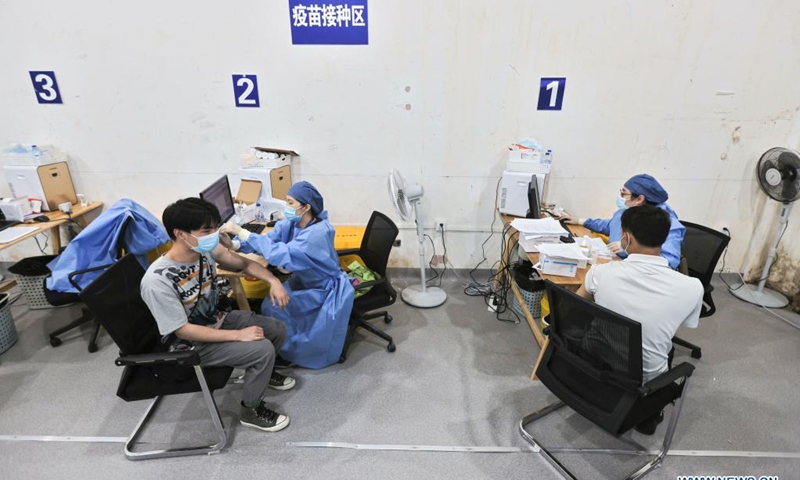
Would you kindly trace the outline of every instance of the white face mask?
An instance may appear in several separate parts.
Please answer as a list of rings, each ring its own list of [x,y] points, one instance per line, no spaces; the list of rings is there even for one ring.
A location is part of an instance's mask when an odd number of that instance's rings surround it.
[[[629,253],[627,249],[629,248],[631,244],[630,240],[629,238],[629,242],[627,246],[624,246],[622,247],[627,257],[629,254]],[[623,241],[622,237],[620,241],[620,246],[622,246],[622,239]]]

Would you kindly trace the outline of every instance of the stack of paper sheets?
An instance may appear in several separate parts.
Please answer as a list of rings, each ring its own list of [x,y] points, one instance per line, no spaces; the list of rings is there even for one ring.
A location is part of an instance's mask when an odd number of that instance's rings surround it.
[[[561,236],[569,235],[569,232],[563,228],[557,220],[551,218],[537,219],[525,219],[517,218],[512,221],[511,226],[519,231],[519,244],[526,252],[533,253],[539,252],[537,246],[543,244],[559,244]]]

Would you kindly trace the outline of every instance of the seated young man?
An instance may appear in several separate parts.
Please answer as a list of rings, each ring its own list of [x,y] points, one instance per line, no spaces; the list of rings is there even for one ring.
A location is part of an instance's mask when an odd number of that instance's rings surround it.
[[[704,290],[700,281],[671,269],[667,260],[662,256],[661,247],[669,234],[671,223],[669,213],[658,207],[645,204],[627,209],[621,214],[621,246],[627,255],[624,260],[595,265],[587,273],[585,283],[578,289],[578,294],[602,306],[640,323],[642,327],[643,379],[645,383],[668,370],[668,360],[672,347],[672,339],[680,325],[697,328]],[[664,416],[660,414],[636,427],[639,432],[652,434]]]
[[[273,371],[276,353],[286,339],[286,330],[283,324],[275,319],[243,311],[223,311],[218,308],[218,288],[216,284],[216,262],[268,282],[272,301],[282,307],[287,305],[289,298],[281,283],[263,266],[229,251],[219,243],[220,214],[215,206],[198,198],[186,198],[169,205],[163,213],[162,221],[173,243],[172,248],[149,267],[141,283],[141,295],[156,320],[163,342],[169,342],[171,350],[191,348],[198,352],[203,366],[227,366],[245,369],[241,408],[240,422],[244,425],[272,432],[281,430],[289,425],[289,418],[268,408],[263,400],[267,387],[285,391],[295,386],[295,380]]]

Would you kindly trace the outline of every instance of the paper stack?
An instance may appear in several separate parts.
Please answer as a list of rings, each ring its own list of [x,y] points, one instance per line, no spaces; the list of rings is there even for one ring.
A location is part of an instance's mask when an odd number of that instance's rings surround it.
[[[574,244],[545,244],[539,245],[539,263],[533,267],[540,271],[544,274],[561,276],[575,277],[578,269],[586,268],[588,258],[584,255],[579,246]]]
[[[551,218],[537,219],[527,219],[517,218],[512,221],[511,226],[519,231],[519,245],[523,248],[525,252],[532,253],[538,252],[538,245],[545,244],[559,244],[561,236],[569,235],[569,232],[563,228],[557,220]]]

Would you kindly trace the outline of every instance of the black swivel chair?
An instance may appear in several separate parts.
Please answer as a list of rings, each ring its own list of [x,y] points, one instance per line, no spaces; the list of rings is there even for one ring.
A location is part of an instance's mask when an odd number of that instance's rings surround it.
[[[392,317],[388,312],[375,310],[388,307],[396,302],[397,294],[386,275],[388,260],[395,240],[399,232],[397,226],[384,214],[374,211],[368,223],[360,248],[338,251],[340,256],[357,254],[364,262],[366,267],[380,275],[378,280],[363,283],[356,287],[356,291],[372,287],[369,292],[355,300],[349,323],[348,330],[340,361],[344,362],[356,329],[360,327],[365,329],[388,342],[387,349],[390,353],[396,350],[392,337],[366,321],[383,316],[385,324],[391,323]]]
[[[540,381],[560,400],[523,418],[519,426],[521,434],[526,441],[539,448],[544,457],[566,478],[575,479],[573,475],[525,429],[527,425],[566,405],[607,432],[618,437],[643,421],[659,413],[668,403],[675,402],[660,452],[651,460],[626,478],[638,479],[660,464],[668,452],[694,367],[685,362],[642,385],[642,349],[641,324],[604,308],[548,281],[546,287],[551,307],[548,344],[536,374]]]
[[[214,390],[222,388],[227,384],[233,369],[229,367],[211,367],[201,368],[199,355],[194,351],[165,352],[160,337],[156,323],[140,295],[140,284],[144,274],[144,270],[134,255],[127,255],[110,266],[95,267],[92,271],[106,270],[80,292],[80,297],[106,330],[120,349],[120,356],[114,363],[124,368],[117,392],[118,396],[126,401],[154,399],[147,411],[125,444],[125,456],[131,460],[218,453],[226,444],[227,438],[213,395]],[[163,397],[169,395],[190,393],[202,391],[218,438],[214,445],[134,452],[132,448]]]
[[[53,347],[57,347],[61,345],[62,341],[59,336],[84,324],[89,322],[93,322],[93,326],[91,335],[89,339],[88,350],[91,354],[98,350],[97,341],[101,324],[87,308],[82,308],[82,315],[67,325],[54,331],[49,334],[50,342]],[[65,293],[52,291],[47,288],[47,279],[45,279],[43,287],[45,297],[50,304],[54,306],[61,306],[75,303],[78,299],[78,295],[73,293]],[[116,247],[116,259],[122,258],[125,252],[124,251],[125,240],[130,222],[132,221],[132,217],[128,217],[123,223]],[[96,271],[96,269],[91,268],[73,272],[68,275],[68,280],[76,289],[81,290],[77,279],[84,274]]]
[[[700,280],[704,288],[703,304],[700,316],[702,318],[713,315],[716,310],[711,293],[714,289],[711,282],[714,271],[719,260],[730,240],[728,235],[710,228],[689,222],[681,221],[686,229],[682,250],[682,255],[686,259],[689,275]],[[691,350],[691,357],[701,359],[702,352],[700,347],[678,337],[673,337],[673,343]]]

